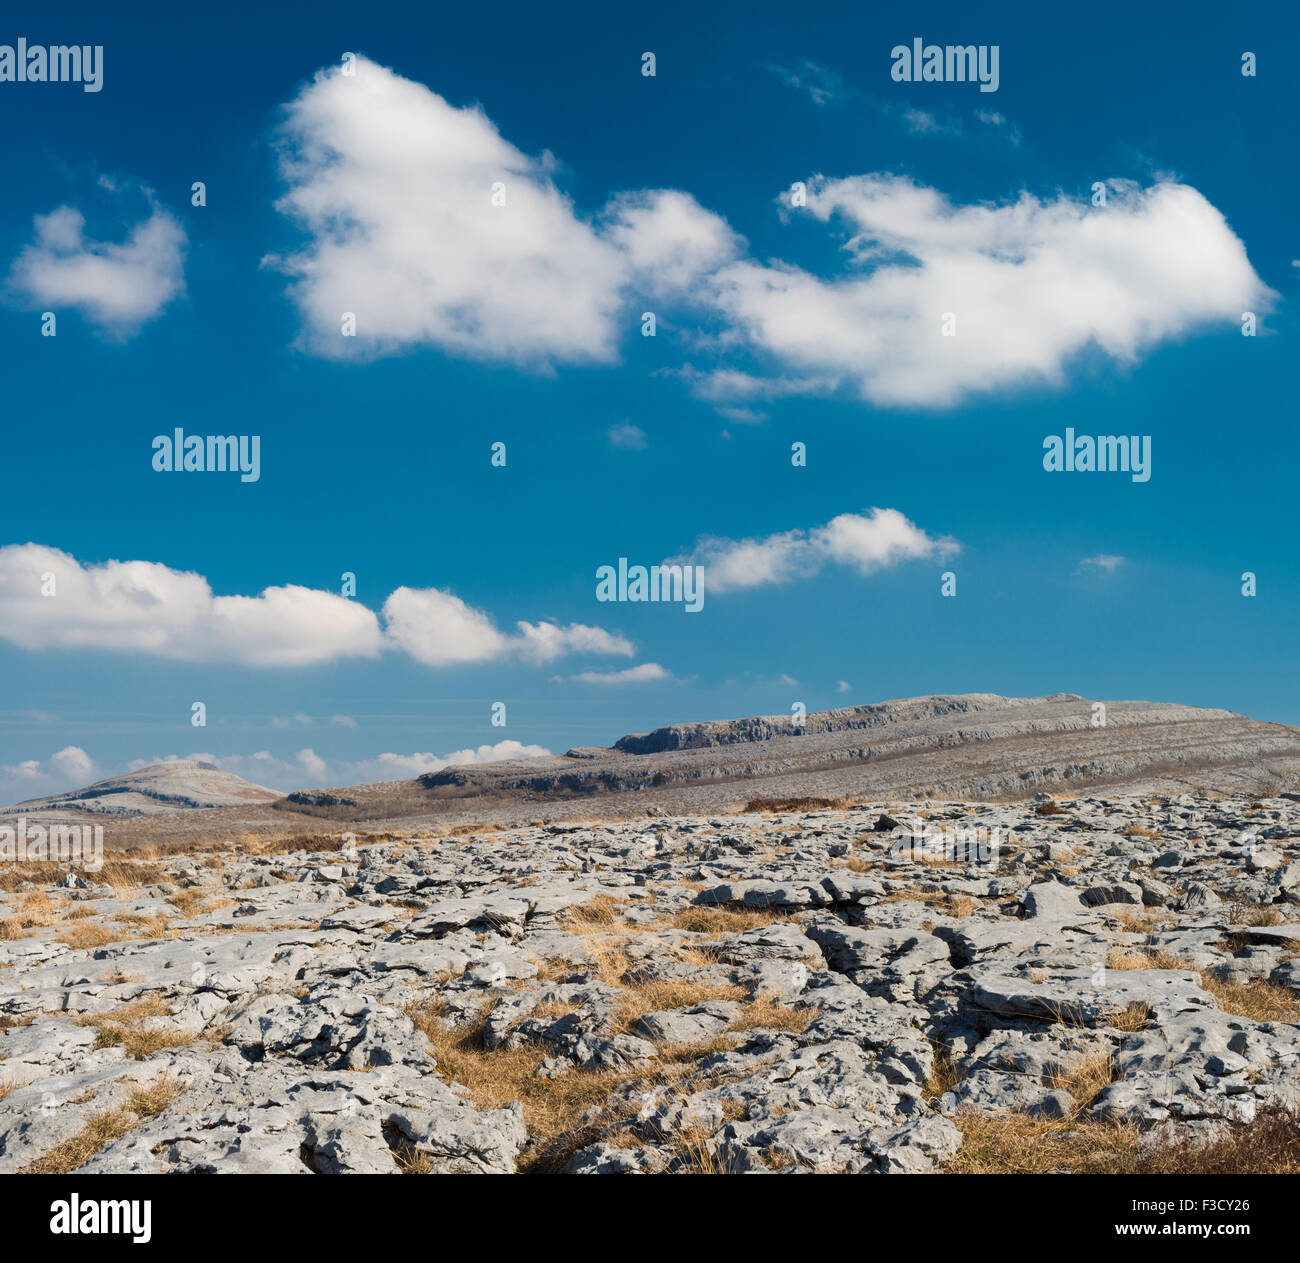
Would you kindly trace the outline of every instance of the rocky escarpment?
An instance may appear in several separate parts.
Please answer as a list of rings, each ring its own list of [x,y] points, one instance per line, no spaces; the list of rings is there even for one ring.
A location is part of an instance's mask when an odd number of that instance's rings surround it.
[[[1023,797],[1038,791],[1142,782],[1162,777],[1238,779],[1258,775],[1263,767],[1300,765],[1300,731],[1281,725],[1256,722],[1226,711],[1137,701],[1094,702],[1068,693],[1026,699],[974,694],[913,699],[792,716],[775,716],[675,725],[622,738],[611,749],[579,748],[565,756],[444,769],[419,779],[433,800],[540,801],[653,793],[668,810],[721,809],[755,796],[935,795],[968,798]]]

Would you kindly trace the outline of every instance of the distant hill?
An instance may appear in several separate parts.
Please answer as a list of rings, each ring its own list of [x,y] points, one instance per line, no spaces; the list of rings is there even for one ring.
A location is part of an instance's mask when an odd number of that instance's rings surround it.
[[[266,803],[279,799],[279,793],[218,769],[214,764],[193,760],[176,760],[147,766],[126,774],[101,781],[85,788],[20,803],[4,810],[6,814],[71,813],[125,817]]]

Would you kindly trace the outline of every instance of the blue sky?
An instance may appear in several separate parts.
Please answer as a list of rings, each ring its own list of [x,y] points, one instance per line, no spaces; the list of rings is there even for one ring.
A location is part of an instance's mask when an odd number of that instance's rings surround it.
[[[1190,6],[1175,24],[1130,5],[1096,6],[1085,23],[1032,5],[658,5],[645,10],[504,5],[483,13],[329,4],[184,12],[140,4],[131,19],[90,6],[9,9],[0,43],[103,45],[103,87],[0,82],[8,170],[0,217],[7,476],[0,521],[0,795],[11,802],[168,756],[204,755],[279,788],[410,775],[445,758],[600,743],[668,722],[963,691],[1159,698],[1299,723],[1293,390],[1299,173],[1282,138],[1296,110],[1297,19],[1282,6]],[[595,569],[618,560],[704,564],[705,608],[596,601]],[[260,436],[261,477],[154,471],[151,442],[179,425],[186,433]],[[914,40],[999,47],[999,87],[892,79],[891,49]],[[1152,476],[1044,471],[1043,440],[1066,433],[1151,436]],[[357,338],[340,337],[341,310],[359,314]],[[59,590],[43,598],[32,587],[52,566]],[[344,51],[361,56],[355,78],[339,75]],[[504,176],[506,206],[490,202],[493,173]],[[956,337],[940,338],[941,315],[955,307]]]

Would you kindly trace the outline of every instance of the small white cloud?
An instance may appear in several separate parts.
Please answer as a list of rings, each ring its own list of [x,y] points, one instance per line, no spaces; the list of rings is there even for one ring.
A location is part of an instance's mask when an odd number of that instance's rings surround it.
[[[51,764],[56,775],[77,783],[86,783],[93,777],[96,765],[84,749],[74,746],[68,746],[51,756]]]
[[[187,236],[177,219],[150,200],[149,216],[134,225],[123,242],[94,241],[85,235],[85,216],[73,207],[62,206],[47,214],[34,216],[36,238],[13,262],[9,279],[12,289],[28,303],[56,310],[65,307],[75,308],[103,330],[125,337],[156,316],[183,291],[183,259]]]
[[[847,681],[841,680],[837,682],[837,692],[842,693],[850,692],[852,687]]]
[[[960,545],[950,537],[932,538],[895,509],[872,509],[869,515],[841,514],[823,526],[808,531],[797,529],[754,539],[701,538],[689,555],[675,561],[703,565],[705,591],[714,594],[810,578],[830,562],[847,565],[864,575],[910,560],[947,557],[960,550]]]
[[[297,763],[307,775],[319,781],[326,778],[328,774],[328,767],[324,759],[320,758],[312,749],[306,748],[297,752],[296,759]]]
[[[670,681],[674,679],[671,673],[658,663],[645,663],[634,667],[612,672],[601,672],[591,671],[579,673],[569,678],[575,682],[612,687]]]
[[[607,207],[607,238],[622,251],[641,288],[657,295],[683,292],[738,254],[745,243],[721,217],[702,208],[690,195],[672,189],[620,194]]]
[[[80,747],[68,746],[52,754],[46,762],[34,759],[23,761],[17,764],[0,766],[0,802],[7,803],[54,794],[83,787],[101,778],[94,760]]]
[[[633,644],[625,638],[598,627],[579,624],[564,626],[548,622],[534,624],[520,620],[517,625],[521,634],[509,643],[527,660],[537,663],[546,663],[566,655],[583,653],[631,657],[635,652]]]
[[[352,729],[357,727],[357,721],[354,717],[344,714],[337,714],[330,717],[330,723],[336,726]]]
[[[1107,572],[1112,572],[1124,564],[1127,560],[1123,556],[1110,554],[1098,554],[1093,556],[1082,559],[1080,563],[1080,567],[1088,567]]]
[[[638,426],[629,422],[621,422],[610,426],[606,433],[607,438],[611,446],[618,449],[639,451],[647,449],[648,443],[646,432]]]
[[[488,763],[508,760],[541,757],[551,754],[547,748],[534,744],[524,744],[514,740],[503,740],[492,745],[485,744],[475,748],[466,748],[441,756],[425,753],[404,754],[384,753],[374,759],[348,765],[348,777],[356,782],[409,779],[450,766]]]

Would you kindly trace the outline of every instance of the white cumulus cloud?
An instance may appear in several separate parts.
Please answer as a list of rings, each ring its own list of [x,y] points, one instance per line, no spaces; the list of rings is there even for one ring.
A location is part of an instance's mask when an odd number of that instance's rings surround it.
[[[569,678],[575,681],[588,684],[613,687],[670,681],[674,679],[671,673],[660,664],[651,662],[617,671],[607,672],[589,671],[576,674]]]
[[[311,238],[302,249],[286,258],[267,258],[292,276],[290,291],[305,321],[305,343],[320,355],[384,354],[427,343],[470,357],[544,366],[566,362],[615,361],[629,285],[650,278],[658,291],[690,281],[734,252],[734,233],[685,194],[665,190],[619,196],[589,223],[554,182],[558,163],[548,154],[529,157],[505,139],[479,105],[457,107],[426,87],[361,57],[353,77],[336,68],[321,71],[285,109],[280,171],[288,187],[276,206]],[[340,334],[345,311],[356,316],[356,339]]]
[[[184,290],[183,267],[186,233],[178,221],[165,209],[152,204],[148,216],[133,225],[122,242],[96,241],[86,236],[84,214],[66,205],[34,218],[35,238],[13,261],[9,278],[12,289],[26,301],[55,310],[73,307],[102,329],[126,337],[157,315]]]
[[[71,789],[80,788],[101,778],[95,762],[85,750],[76,746],[67,746],[51,755],[45,762],[33,758],[14,765],[0,765],[0,802],[7,804],[26,799],[42,797]]]
[[[382,607],[389,642],[426,666],[440,666],[488,661],[516,655],[532,663],[544,663],[574,652],[631,656],[635,649],[629,641],[602,628],[578,624],[564,626],[551,622],[517,622],[518,634],[511,636],[501,631],[488,613],[474,608],[450,592],[437,589],[414,589],[403,587],[394,591]]]
[[[868,515],[841,514],[822,526],[810,530],[796,529],[763,537],[737,540],[708,536],[699,539],[690,555],[676,560],[678,564],[688,562],[703,566],[705,591],[710,595],[810,578],[830,562],[849,566],[864,575],[911,560],[947,557],[960,549],[959,543],[948,537],[933,538],[895,509],[873,508]]]
[[[595,626],[519,620],[512,636],[501,631],[490,615],[442,589],[397,588],[381,609],[384,622],[368,607],[333,593],[294,585],[267,588],[258,596],[216,596],[204,576],[148,561],[111,561],[88,565],[57,549],[31,543],[0,547],[0,638],[30,650],[81,649],[138,652],[177,661],[222,662],[261,667],[298,667],[397,650],[425,665],[438,667],[516,658],[535,665],[573,654],[633,656],[635,646],[624,637]],[[307,714],[272,717],[271,727],[309,726],[315,721]],[[346,716],[335,716],[333,724],[355,724]]]
[[[805,204],[782,212],[820,222],[847,241],[839,263],[814,272],[789,261],[754,258],[735,229],[685,191],[662,188],[619,192],[590,214],[582,213],[558,184],[559,163],[548,153],[530,157],[505,139],[480,105],[455,106],[427,87],[361,58],[355,77],[324,69],[286,106],[280,163],[287,190],[277,205],[308,237],[295,253],[268,261],[285,270],[304,323],[303,342],[324,356],[375,355],[431,344],[457,355],[548,368],[561,363],[613,362],[647,302],[720,356],[713,368],[679,367],[693,393],[736,422],[761,421],[763,400],[846,390],[881,406],[947,408],[977,394],[1036,384],[1059,387],[1076,358],[1094,348],[1125,366],[1159,344],[1268,308],[1276,296],[1259,279],[1225,217],[1196,189],[1167,178],[1145,187],[1113,179],[1105,206],[1062,194],[965,205],[906,177],[882,173],[807,179]],[[793,70],[768,68],[821,103],[833,98],[833,81],[821,67],[808,62]],[[914,110],[904,120],[914,131],[954,130],[945,120]],[[339,322],[346,311],[357,319],[356,338],[343,338]],[[1006,131],[1005,117],[985,112],[980,125]]]
[[[89,566],[59,550],[31,543],[0,548],[0,636],[27,649],[66,648],[145,652],[163,658],[185,661],[225,661],[257,666],[301,666],[352,656],[375,656],[382,643],[375,614],[362,605],[330,593],[294,585],[267,588],[259,596],[215,596],[205,577],[148,561],[111,561]]]
[[[1044,201],[1026,192],[1007,205],[954,205],[940,192],[902,177],[875,174],[830,180],[818,176],[808,183],[807,214],[849,228],[846,267],[829,280],[786,263],[734,262],[715,275],[717,305],[753,348],[775,359],[783,372],[836,378],[876,404],[947,407],[971,394],[1032,382],[1060,385],[1071,359],[1091,346],[1126,364],[1153,346],[1212,324],[1239,321],[1243,310],[1265,311],[1274,297],[1254,273],[1243,245],[1220,214],[1196,189],[1168,181],[1143,189],[1116,181],[1105,208],[1062,196]],[[944,318],[951,313],[954,336],[944,336]]]

